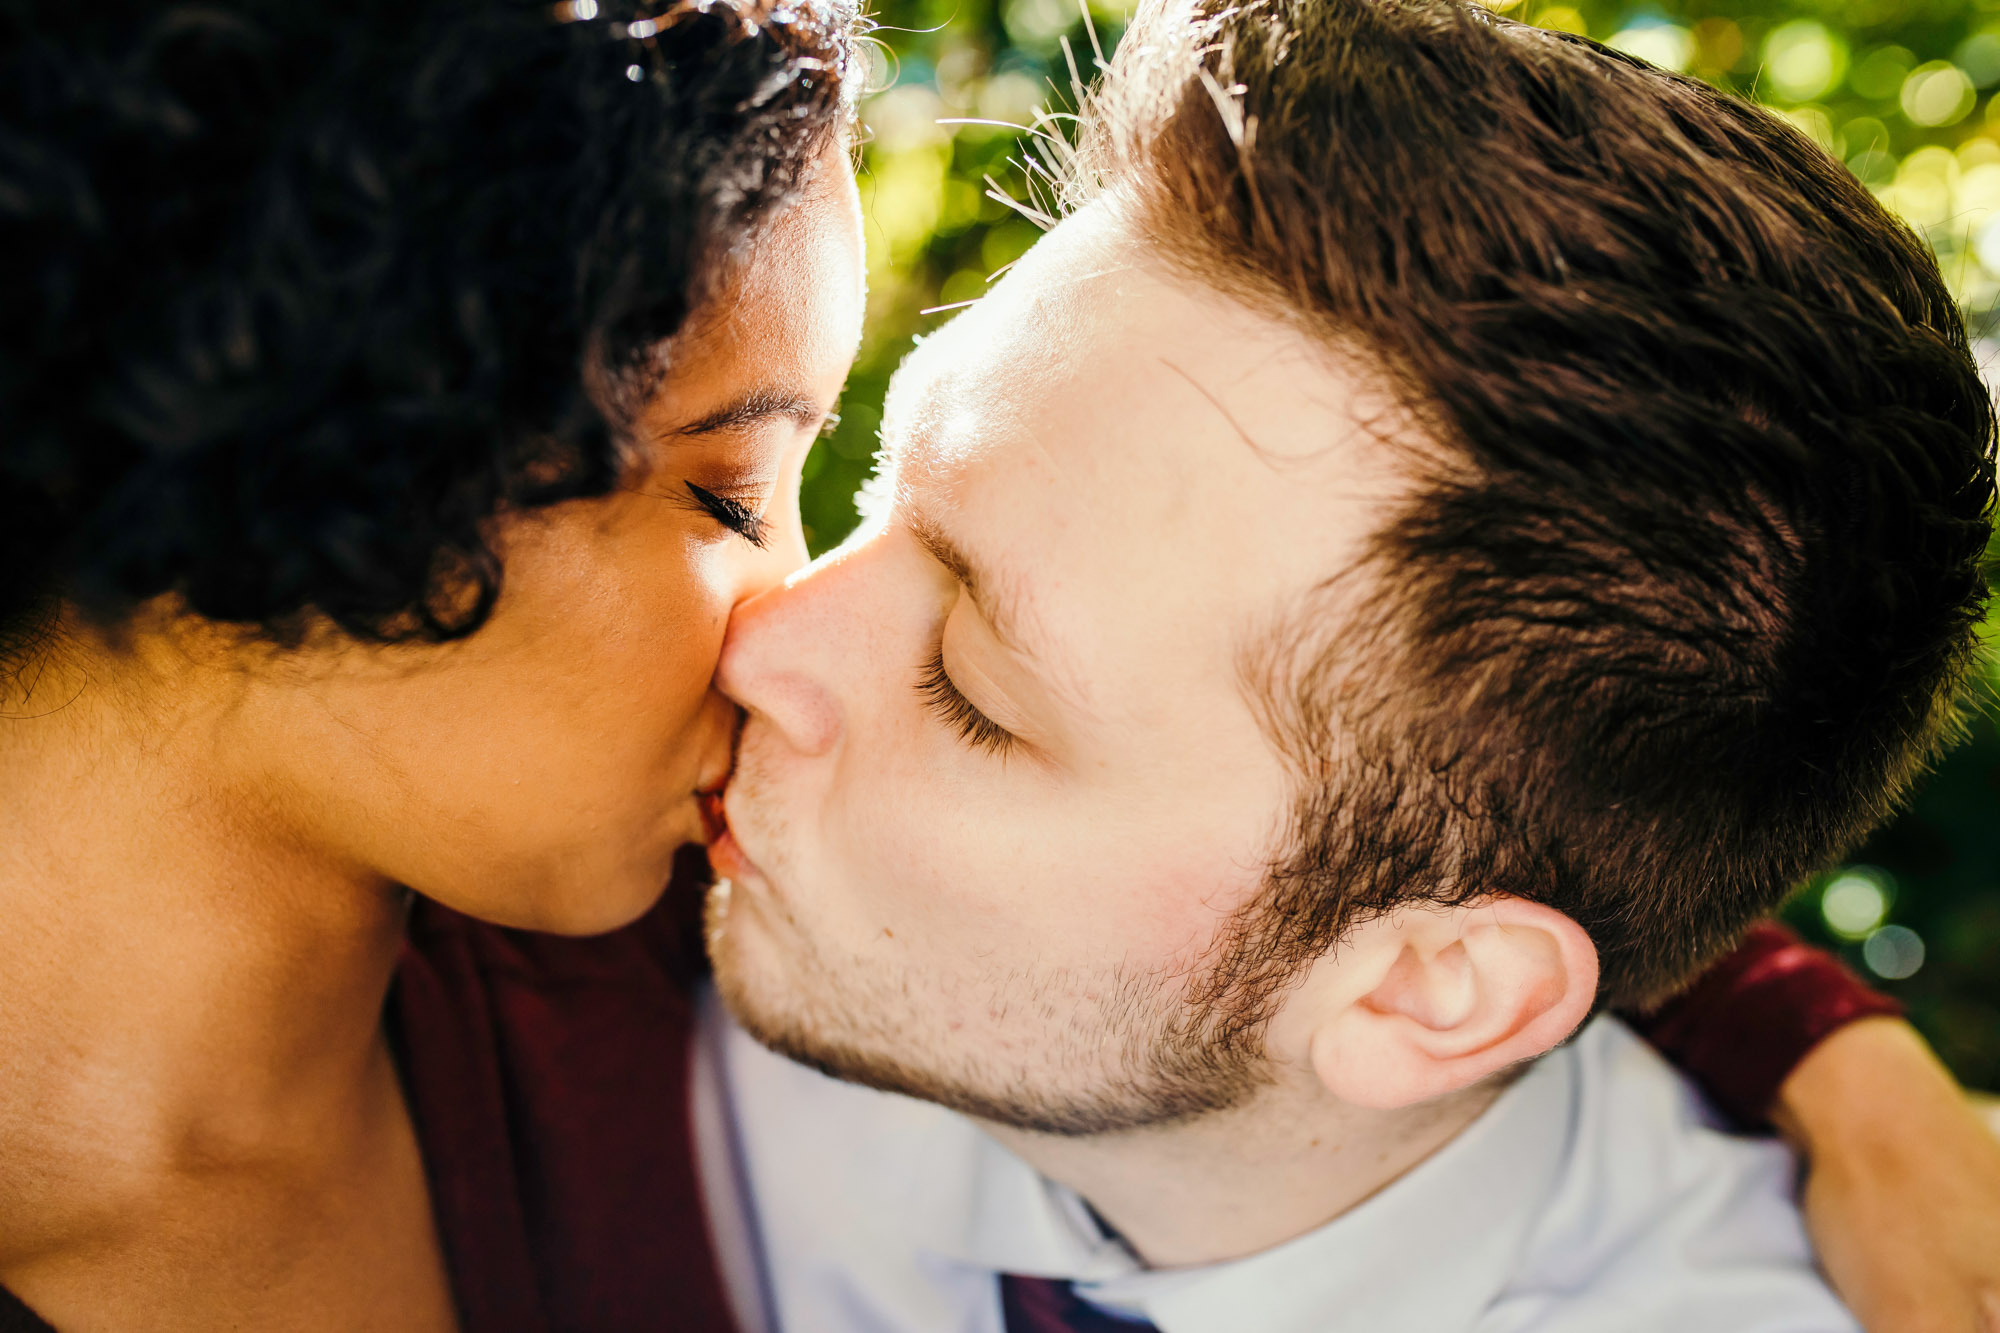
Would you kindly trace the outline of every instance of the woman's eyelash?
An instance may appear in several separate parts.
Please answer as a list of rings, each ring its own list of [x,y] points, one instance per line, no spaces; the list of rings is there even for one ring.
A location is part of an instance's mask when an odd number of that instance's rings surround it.
[[[1016,737],[989,719],[964,697],[945,671],[941,642],[920,674],[917,688],[928,709],[943,722],[958,732],[962,739],[974,749],[1005,756],[1016,743]]]
[[[765,549],[768,539],[768,522],[742,502],[718,495],[688,480],[686,487],[697,501],[719,522],[740,535],[758,549]]]

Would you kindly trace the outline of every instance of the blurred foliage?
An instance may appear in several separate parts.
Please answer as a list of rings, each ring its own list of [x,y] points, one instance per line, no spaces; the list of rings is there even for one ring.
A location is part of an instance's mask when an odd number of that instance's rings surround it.
[[[868,131],[860,165],[871,283],[869,331],[834,430],[808,461],[803,509],[815,552],[835,544],[856,522],[852,495],[870,470],[888,378],[914,339],[972,298],[1038,237],[1038,228],[992,194],[1025,197],[1032,182],[1020,131],[1043,105],[1071,104],[1072,60],[1088,79],[1093,48],[1078,0],[877,0],[878,65],[863,115]],[[1931,243],[1989,363],[2000,279],[2000,0],[1676,0],[1655,4],[1600,0],[1488,0],[1499,10],[1543,26],[1585,33],[1660,65],[1683,71],[1775,108],[1836,156]],[[1799,893],[1786,918],[1900,998],[1963,1080],[2000,1089],[2000,730],[1991,701],[2000,695],[2000,658],[1989,664],[1967,736],[1918,792],[1909,810],[1856,852],[1852,863]],[[1123,27],[1124,10],[1087,0],[1097,38],[1108,51]]]

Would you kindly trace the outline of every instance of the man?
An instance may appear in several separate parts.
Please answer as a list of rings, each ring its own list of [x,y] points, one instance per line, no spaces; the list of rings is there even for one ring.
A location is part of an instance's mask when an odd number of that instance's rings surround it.
[[[784,1329],[1040,1329],[1134,1319],[1172,1333],[1251,1329],[1842,1329],[1850,1318],[1816,1278],[1776,1150],[1721,1137],[1676,1077],[1598,1010],[1662,996],[1881,818],[1934,747],[1972,649],[1991,496],[1991,413],[1933,262],[1837,165],[1768,116],[1603,49],[1443,1],[1269,2],[1142,17],[1089,114],[1078,172],[1098,193],[902,371],[885,428],[886,502],[862,537],[793,586],[738,613],[720,680],[747,711],[709,908],[710,950],[728,1009],[763,1044],[870,1092],[774,1059],[718,1023],[709,1058],[739,1149],[749,1247],[761,1250],[769,1316]]]

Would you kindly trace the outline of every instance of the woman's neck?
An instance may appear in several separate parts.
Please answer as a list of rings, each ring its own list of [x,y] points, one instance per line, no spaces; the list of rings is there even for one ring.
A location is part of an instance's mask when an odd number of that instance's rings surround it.
[[[10,1001],[0,1008],[0,1188],[16,1201],[33,1181],[57,1181],[64,1205],[88,1208],[89,1182],[141,1184],[149,1176],[338,1152],[365,1101],[379,1100],[383,1054],[379,1017],[397,957],[405,905],[403,891],[314,845],[266,777],[275,770],[240,699],[241,678],[176,654],[121,652],[85,640],[26,673],[0,708],[0,970]]]

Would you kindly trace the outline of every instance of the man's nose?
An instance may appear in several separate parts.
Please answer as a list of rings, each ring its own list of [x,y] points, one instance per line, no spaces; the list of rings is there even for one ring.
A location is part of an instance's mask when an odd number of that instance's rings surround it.
[[[793,585],[773,588],[737,605],[731,616],[716,674],[717,687],[751,715],[775,728],[791,748],[804,755],[822,755],[832,748],[840,733],[840,712],[823,668],[826,653],[840,651],[831,638],[826,616],[818,613],[818,591],[810,575]]]

